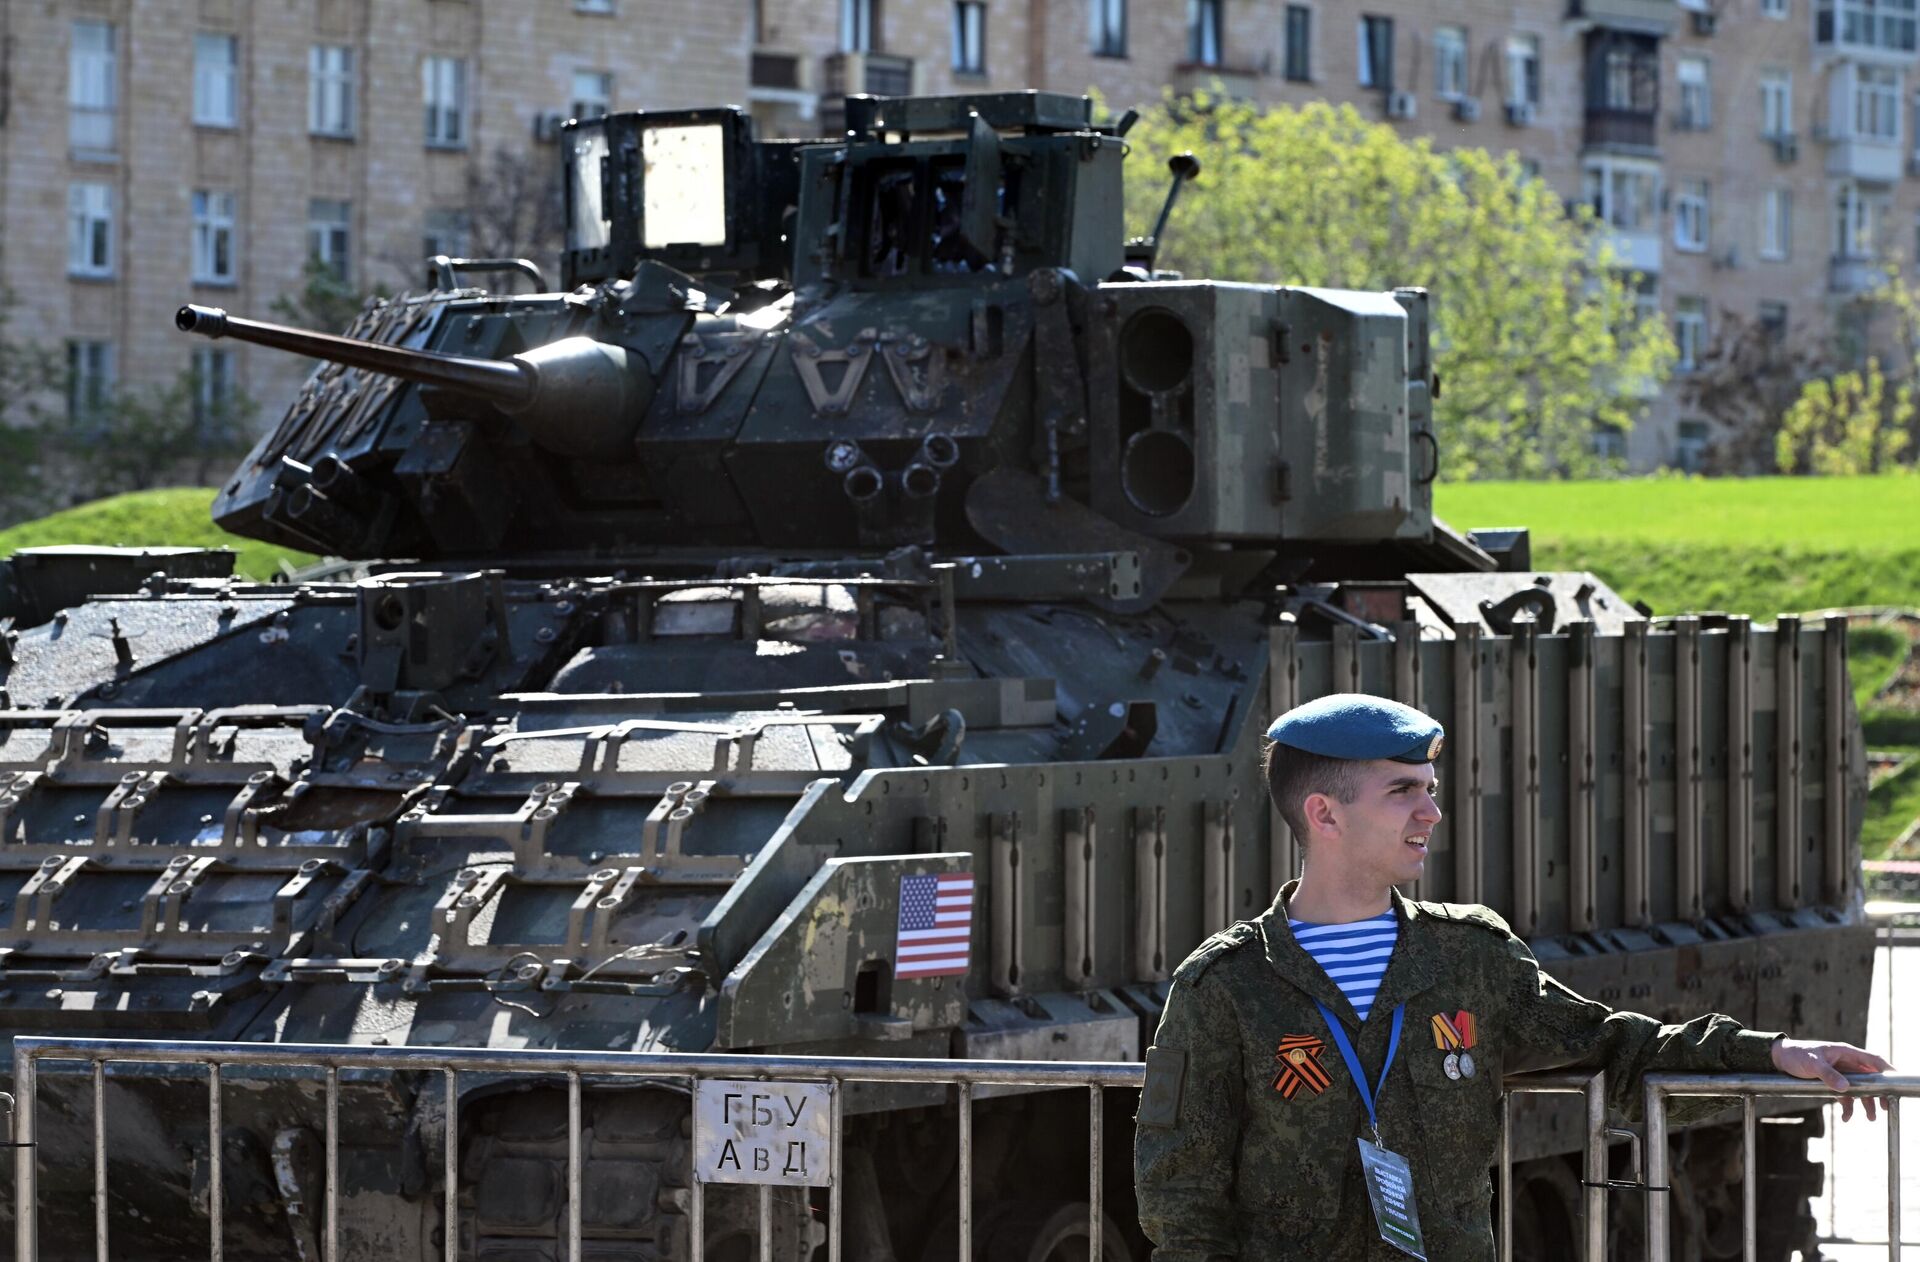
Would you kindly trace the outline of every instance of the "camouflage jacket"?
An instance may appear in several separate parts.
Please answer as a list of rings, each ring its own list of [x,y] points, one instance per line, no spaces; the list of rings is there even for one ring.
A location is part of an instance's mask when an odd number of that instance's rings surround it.
[[[1488,1262],[1495,1257],[1489,1171],[1496,1158],[1503,1065],[1576,1065],[1607,1070],[1612,1103],[1630,1104],[1640,1075],[1651,1070],[1766,1072],[1775,1035],[1752,1032],[1716,1013],[1676,1026],[1584,999],[1542,972],[1531,953],[1498,915],[1485,907],[1393,899],[1401,921],[1398,941],[1364,1026],[1339,990],[1292,936],[1284,907],[1297,883],[1288,884],[1267,912],[1208,938],[1177,970],[1155,1037],[1136,1127],[1135,1176],[1142,1229],[1156,1245],[1155,1262],[1405,1260],[1377,1237],[1354,1140],[1368,1132],[1365,1108],[1314,1000],[1340,1017],[1369,1076],[1377,1083],[1394,1007],[1406,1004],[1400,1047],[1376,1106],[1383,1143],[1409,1160],[1430,1262]],[[1434,1017],[1471,1013],[1474,1073],[1454,1080],[1446,1074]],[[1295,1076],[1276,1059],[1284,1041],[1290,1057],[1307,1045],[1320,1072]]]

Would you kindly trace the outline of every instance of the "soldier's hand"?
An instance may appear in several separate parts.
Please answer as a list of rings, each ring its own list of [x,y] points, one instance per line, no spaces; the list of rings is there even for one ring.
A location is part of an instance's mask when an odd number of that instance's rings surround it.
[[[1799,1078],[1821,1080],[1836,1091],[1845,1091],[1849,1085],[1845,1075],[1851,1073],[1882,1073],[1893,1069],[1889,1062],[1874,1054],[1845,1043],[1830,1043],[1782,1038],[1775,1041],[1771,1050],[1772,1063],[1780,1072]],[[1842,1097],[1841,1104],[1843,1121],[1850,1120],[1853,1110],[1853,1097]],[[1876,1098],[1865,1097],[1866,1116],[1870,1122],[1876,1118]],[[1890,1110],[1895,1105],[1890,1098],[1885,1103]]]

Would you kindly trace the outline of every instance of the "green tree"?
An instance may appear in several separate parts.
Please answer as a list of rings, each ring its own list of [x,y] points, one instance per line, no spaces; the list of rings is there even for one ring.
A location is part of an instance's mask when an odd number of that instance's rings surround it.
[[[9,522],[37,514],[53,504],[43,477],[42,454],[45,430],[53,415],[66,377],[56,350],[19,334],[15,320],[16,298],[10,290],[0,289],[0,521]]]
[[[370,298],[386,298],[392,296],[386,286],[377,286],[369,293],[357,289],[330,264],[315,256],[310,256],[303,267],[300,287],[294,293],[278,297],[271,304],[272,313],[282,321],[322,332],[342,333],[365,307]]]
[[[1776,441],[1776,461],[1781,472],[1829,475],[1858,475],[1882,473],[1912,466],[1909,452],[1916,411],[1911,382],[1899,382],[1890,393],[1877,356],[1868,358],[1863,370],[1850,370],[1808,382],[1786,413]]]
[[[188,481],[201,484],[221,475],[248,447],[257,404],[239,391],[218,402],[207,401],[196,373],[189,369],[166,386],[120,389],[94,406],[74,410],[65,421],[46,428],[49,444],[73,479],[87,489],[83,500]]]
[[[1376,290],[1413,284],[1432,291],[1435,363],[1444,386],[1435,407],[1444,478],[1587,476],[1610,468],[1593,450],[1597,431],[1624,432],[1667,373],[1675,352],[1663,323],[1639,318],[1628,275],[1608,265],[1590,209],[1569,209],[1547,184],[1524,173],[1517,158],[1465,147],[1438,153],[1427,139],[1405,141],[1388,126],[1365,121],[1351,106],[1267,110],[1223,99],[1169,100],[1147,112],[1130,134],[1129,223],[1151,225],[1167,188],[1157,174],[1169,156],[1190,150],[1201,156],[1205,169],[1174,213],[1158,263],[1198,277]]]

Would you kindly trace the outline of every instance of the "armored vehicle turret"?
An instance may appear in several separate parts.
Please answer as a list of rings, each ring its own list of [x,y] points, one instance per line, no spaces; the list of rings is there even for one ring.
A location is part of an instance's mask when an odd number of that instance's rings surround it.
[[[343,338],[183,307],[179,327],[322,359],[295,403],[219,491],[214,515],[229,531],[343,558],[319,578],[259,584],[208,573],[208,556],[41,553],[7,563],[0,754],[0,897],[14,930],[0,958],[5,1031],[280,1042],[1092,1060],[1140,1059],[1179,960],[1207,935],[1262,908],[1298,865],[1298,846],[1266,802],[1258,762],[1268,715],[1332,690],[1393,695],[1444,721],[1443,807],[1420,896],[1493,905],[1575,989],[1664,1017],[1719,1009],[1758,1027],[1862,1038],[1871,955],[1857,882],[1863,760],[1836,623],[1644,614],[1590,574],[1533,572],[1524,530],[1462,535],[1435,518],[1429,298],[1167,275],[1121,220],[1125,130],[1074,96],[1019,94],[849,101],[843,137],[764,142],[738,109],[613,114],[563,130],[567,233],[559,291],[513,297],[462,284],[476,269],[446,262],[437,288],[372,304]],[[566,1092],[463,1091],[455,1222],[431,1156],[446,1123],[439,1086],[396,1074],[342,1085],[342,1257],[552,1259],[576,1207],[590,1258],[687,1260],[685,1095],[588,1084],[586,1189],[566,1186]],[[106,1079],[114,1250],[149,1258],[205,1251],[209,1139],[200,1082],[127,1071]],[[981,1098],[973,1112],[980,1257],[1043,1257],[1086,1221],[1084,1098],[1042,1092]],[[939,1258],[952,1240],[954,1110],[935,1095],[870,1092],[847,1117],[849,1258]],[[221,1113],[226,1257],[314,1257],[313,1083],[265,1079]],[[1580,1119],[1533,1099],[1516,1110],[1519,1257],[1572,1256]],[[43,1073],[40,1130],[42,1257],[92,1255],[88,1083]],[[954,971],[902,966],[902,901],[916,879],[965,872],[977,883],[971,942]],[[1808,1115],[1763,1128],[1767,1257],[1810,1242]],[[1739,1126],[1697,1128],[1674,1183],[1707,1258],[1740,1212],[1707,1192]],[[1126,1126],[1109,1126],[1107,1258],[1146,1256],[1130,1217]],[[760,1242],[753,1202],[711,1194],[708,1258]],[[773,1257],[813,1258],[820,1223],[798,1195],[770,1211]],[[1200,164],[1177,160],[1168,199]]]

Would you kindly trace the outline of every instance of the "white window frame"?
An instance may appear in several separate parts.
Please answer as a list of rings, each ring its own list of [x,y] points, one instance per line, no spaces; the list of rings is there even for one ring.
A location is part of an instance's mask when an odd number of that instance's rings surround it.
[[[1641,233],[1657,229],[1659,169],[1651,163],[1634,162],[1614,157],[1598,156],[1587,159],[1583,166],[1583,199],[1594,208],[1599,221],[1621,232]]]
[[[78,19],[71,24],[69,63],[69,145],[76,155],[111,155],[117,152],[117,117],[119,58],[118,28],[110,22]]]
[[[984,76],[987,72],[987,55],[986,34],[987,14],[985,0],[955,0],[952,16],[953,23],[951,70],[958,75]]]
[[[1315,12],[1311,5],[1299,3],[1285,4],[1283,12],[1283,38],[1285,42],[1282,65],[1283,78],[1291,82],[1313,82],[1313,49],[1312,49]],[[1294,16],[1298,12],[1305,30],[1296,52]],[[1302,72],[1297,76],[1292,73],[1296,66]]]
[[[610,15],[616,13],[615,0],[574,0],[574,10],[579,13]]]
[[[193,122],[196,126],[226,128],[237,127],[238,109],[238,36],[214,32],[197,32],[194,38]]]
[[[569,107],[570,117],[583,120],[601,117],[613,111],[614,77],[612,72],[582,68],[573,70],[571,77],[572,89]]]
[[[68,272],[70,276],[91,279],[111,278],[115,273],[117,240],[114,189],[110,183],[95,181],[77,181],[69,185],[68,210]]]
[[[1920,0],[1819,0],[1817,13],[1820,19],[1832,22],[1833,43],[1844,46],[1868,47],[1910,53],[1920,47]]]
[[[1397,37],[1394,19],[1389,15],[1361,14],[1356,19],[1357,60],[1356,65],[1358,86],[1389,91],[1393,86],[1393,52]],[[1369,29],[1372,23],[1385,23],[1387,51],[1386,67],[1374,66]]]
[[[1834,254],[1840,260],[1857,262],[1870,261],[1875,257],[1874,240],[1880,210],[1874,199],[1861,191],[1857,184],[1847,181],[1837,186]]]
[[[1706,179],[1689,178],[1676,181],[1674,200],[1674,225],[1673,242],[1676,250],[1694,253],[1705,252],[1710,246],[1710,184]]]
[[[1678,354],[1675,364],[1675,372],[1692,372],[1698,370],[1708,349],[1707,339],[1708,329],[1706,302],[1701,296],[1681,296],[1676,298],[1674,314],[1674,341]]]
[[[1759,258],[1780,262],[1790,257],[1792,233],[1792,203],[1791,190],[1783,187],[1767,189],[1762,200],[1760,222]]]
[[[352,46],[332,44],[311,45],[309,56],[309,132],[313,135],[337,138],[352,138],[356,132],[356,55]]]
[[[1759,0],[1759,10],[1762,16],[1776,20],[1789,18],[1790,14],[1790,6],[1791,0]]]
[[[1124,58],[1128,56],[1128,0],[1087,0],[1089,20],[1089,47],[1094,56]]]
[[[1436,28],[1433,38],[1435,96],[1442,100],[1453,101],[1464,98],[1468,94],[1469,78],[1469,41],[1466,27],[1454,25],[1444,25]]]
[[[878,0],[839,0],[839,51],[844,52],[872,52],[880,50],[882,33],[879,27]]]
[[[466,149],[468,142],[469,65],[466,58],[433,54],[422,57],[422,76],[425,140],[427,147],[441,149]]]
[[[428,211],[423,226],[423,255],[428,258],[443,254],[452,257],[468,257],[471,252],[472,221],[468,211],[457,209],[437,209]]]
[[[1540,90],[1540,38],[1531,33],[1512,33],[1506,38],[1503,54],[1506,77],[1506,105],[1538,105]]]
[[[203,437],[210,437],[216,414],[229,406],[236,398],[235,354],[229,347],[196,347],[191,355],[190,372],[192,382],[194,419]]]
[[[1219,68],[1224,62],[1224,42],[1225,0],[1187,0],[1187,51],[1189,64]]]
[[[117,383],[117,351],[114,343],[107,340],[77,339],[68,342],[68,418],[77,421],[96,419],[103,410],[110,406]]]
[[[1712,126],[1712,101],[1710,64],[1705,57],[1683,56],[1676,60],[1676,81],[1677,87],[1675,125],[1684,129],[1704,130]]]
[[[1879,143],[1899,144],[1902,131],[1902,77],[1898,68],[1858,63],[1851,66],[1852,84],[1849,134],[1855,139]]]
[[[191,242],[191,281],[198,285],[232,285],[235,281],[237,198],[231,191],[196,189],[191,194],[193,224]]]
[[[1793,121],[1793,94],[1792,73],[1790,69],[1774,67],[1761,70],[1760,82],[1762,125],[1762,136],[1769,138],[1795,135]]]
[[[352,272],[352,204],[346,200],[326,199],[311,199],[309,203],[308,224],[308,255],[328,266],[341,280],[350,280]]]

